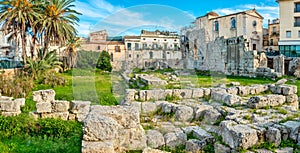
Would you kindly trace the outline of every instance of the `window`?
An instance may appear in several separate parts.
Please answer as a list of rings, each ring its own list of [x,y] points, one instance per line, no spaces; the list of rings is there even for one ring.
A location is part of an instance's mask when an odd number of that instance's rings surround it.
[[[273,39],[270,39],[270,45],[273,45]]]
[[[300,31],[298,31],[298,38],[300,38]]]
[[[115,46],[115,52],[122,52],[120,50],[120,46]]]
[[[98,46],[97,49],[100,50],[101,48],[101,46]]]
[[[129,54],[129,58],[131,58],[131,54]]]
[[[293,11],[297,12],[300,12],[300,3],[295,3],[295,10]]]
[[[137,43],[135,43],[135,50],[139,50],[139,44]]]
[[[257,22],[255,21],[253,21],[253,27],[256,27],[257,26]]]
[[[130,50],[131,50],[131,43],[128,43],[127,45],[127,49]]]
[[[150,59],[153,59],[153,52],[149,52]]]
[[[178,49],[178,45],[176,44],[174,44],[174,50],[177,51]]]
[[[231,19],[231,28],[234,29],[236,28],[236,18],[234,17],[232,18]]]
[[[277,32],[276,31],[276,26],[275,26],[271,29],[273,29],[273,33]]]
[[[167,50],[167,44],[164,44],[164,50]]]
[[[157,44],[153,44],[152,48],[155,49],[159,48],[158,47],[158,45]]]
[[[291,38],[291,31],[286,31],[286,38]]]
[[[295,17],[294,27],[295,26],[296,27],[300,27],[300,17]]]
[[[215,29],[213,30],[218,31],[219,31],[219,22],[217,21],[215,21]]]
[[[110,58],[111,58],[111,62],[113,62],[114,58],[113,53],[111,53]]]
[[[257,50],[256,45],[257,44],[253,44],[253,48],[251,49],[256,50]]]
[[[147,47],[147,44],[143,44],[143,49],[144,51]]]

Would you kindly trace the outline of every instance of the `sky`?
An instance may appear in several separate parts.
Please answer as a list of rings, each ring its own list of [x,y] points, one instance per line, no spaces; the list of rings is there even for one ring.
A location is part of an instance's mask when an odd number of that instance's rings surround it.
[[[204,0],[130,0],[76,0],[74,9],[81,13],[79,25],[76,28],[79,35],[87,37],[90,32],[106,29],[110,36],[125,35],[138,35],[142,29],[149,30],[156,30],[154,29],[162,30],[175,31],[179,32],[181,28],[188,27],[197,17],[202,16],[209,12],[213,11],[221,15],[225,15],[255,8],[264,18],[264,25],[266,28],[269,19],[271,20],[279,17],[279,10],[277,0]]]

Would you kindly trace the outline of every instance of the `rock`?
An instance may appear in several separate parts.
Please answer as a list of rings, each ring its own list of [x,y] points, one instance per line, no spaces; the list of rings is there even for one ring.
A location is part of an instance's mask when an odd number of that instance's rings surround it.
[[[156,149],[147,148],[143,150],[143,153],[171,153],[169,152],[163,151]]]
[[[227,90],[226,90],[228,94],[230,94],[237,95],[238,93],[238,89],[235,87],[229,87],[231,88],[227,88]]]
[[[211,124],[217,123],[215,122],[218,121],[222,116],[221,112],[220,114],[216,109],[208,109],[210,110],[206,110],[203,117],[203,122]]]
[[[282,140],[287,140],[289,136],[289,134],[288,130],[285,126],[278,124],[274,124],[273,127],[279,130],[280,130]]]
[[[284,95],[297,94],[297,86],[293,85],[282,85],[280,86],[282,89],[282,94]]]
[[[279,80],[274,84],[277,85],[282,85],[286,83],[287,81],[288,80],[284,78]]]
[[[287,103],[291,103],[298,102],[298,96],[296,94],[293,94],[286,96],[286,101]]]
[[[227,144],[232,148],[234,149],[238,148],[242,148],[247,149],[254,145],[258,143],[258,138],[256,130],[255,130],[251,128],[247,125],[234,125],[233,122],[227,121],[222,121],[220,127],[220,133],[222,137],[223,142]]]
[[[149,130],[145,133],[148,133],[146,134],[147,140],[147,145],[152,148],[158,148],[164,145],[165,145],[164,138],[163,136],[159,131],[155,130]]]
[[[3,100],[5,101],[0,101],[0,107],[1,111],[6,112],[19,112],[21,108],[21,102],[19,101],[15,101]]]
[[[265,149],[256,149],[255,152],[258,153],[274,153],[272,151]]]
[[[52,111],[52,107],[51,103],[47,102],[38,102],[40,103],[36,103],[36,109],[37,113],[51,113]]]
[[[25,103],[26,99],[24,98],[19,98],[14,100],[17,102],[19,102],[21,107],[25,106]]]
[[[165,95],[166,97],[164,90],[160,89],[158,90],[146,90],[146,100],[145,98],[146,101],[155,100],[153,101],[158,100],[165,100]]]
[[[277,148],[280,144],[281,142],[281,135],[280,130],[277,129],[273,127],[268,127],[267,131],[266,132],[266,140],[271,143],[274,143]]]
[[[204,148],[209,144],[213,144],[214,142],[215,141],[211,138],[206,138],[202,140],[191,139],[186,142],[186,150],[187,152],[198,153],[202,151],[203,151]]]
[[[240,86],[240,82],[231,82],[230,85],[235,86]]]
[[[138,100],[142,101],[146,101],[147,97],[147,93],[146,90],[143,90],[139,91],[138,95],[139,93],[139,99]]]
[[[173,92],[173,96],[180,97],[181,98],[188,99],[192,98],[193,92],[193,90],[189,89],[174,89]]]
[[[198,106],[194,108],[195,112],[195,119],[197,120],[201,117],[202,118],[204,116],[204,112],[207,110],[213,109],[213,107],[209,105],[198,105]]]
[[[165,134],[164,137],[166,145],[167,146],[172,148],[176,148],[175,147],[180,145],[184,145],[187,140],[187,138],[186,134],[181,131],[179,132],[174,132]]]
[[[68,112],[70,105],[71,104],[67,101],[54,101],[53,106],[54,106],[53,109],[54,112]]]
[[[185,106],[177,106],[175,110],[175,119],[179,121],[191,121],[193,118],[193,109],[191,107]]]
[[[284,148],[276,149],[275,152],[278,153],[293,153],[294,151],[294,149],[292,148],[290,148],[286,147],[288,148]]]
[[[22,113],[20,112],[22,111],[18,111],[16,112],[2,112],[1,115],[4,116],[9,117],[16,116]]]
[[[75,114],[81,114],[88,113],[90,110],[90,106],[91,102],[87,101],[72,101],[70,104],[70,111]]]
[[[203,88],[204,95],[207,96],[211,96],[211,89],[207,88]]]
[[[224,96],[224,100],[223,98],[224,103],[225,103],[229,106],[234,106],[232,105],[239,104],[240,103],[240,99],[241,99],[239,96],[230,94],[226,94],[228,95]]]
[[[55,99],[55,91],[51,89],[52,90],[41,90],[33,92],[33,101],[34,101],[38,103],[42,102],[46,102],[50,103],[54,101]]]
[[[74,114],[69,114],[68,119],[69,120],[75,120],[76,119],[76,115]]]
[[[116,153],[114,149],[114,143],[111,141],[98,142],[94,142],[84,141],[83,139],[82,144],[82,148],[81,152],[84,153]]]
[[[193,89],[192,99],[193,98],[202,98],[204,96],[204,92],[203,89],[199,88],[195,88],[197,89]]]
[[[192,130],[192,132],[193,136],[199,139],[200,140],[202,140],[208,138],[212,138],[211,134],[210,134],[201,128],[199,127]]]
[[[236,87],[238,88],[238,94],[242,96],[245,96],[250,94],[250,91],[248,86],[240,86]]]
[[[135,97],[136,93],[137,95],[137,91],[134,89],[126,89],[126,95],[125,93],[126,97],[125,95],[125,101],[128,102],[135,101],[136,100]]]
[[[176,104],[166,102],[161,104],[162,108],[162,112],[165,113],[169,113],[174,112],[177,106]]]
[[[297,135],[299,134],[300,128],[300,122],[292,121],[288,121],[284,123],[281,124],[283,125],[288,129],[290,133],[289,136],[292,140],[296,141],[297,139]]]
[[[135,102],[131,102],[130,106],[132,110],[135,110],[133,111],[137,112],[141,113],[142,109],[142,103],[141,102],[137,102],[133,101]]]
[[[104,116],[92,115],[90,113],[84,122],[84,133],[83,140],[88,141],[98,141],[113,140],[117,138],[118,138],[120,129],[122,129],[122,126],[117,123],[117,121],[109,117]]]
[[[53,118],[61,118],[63,120],[68,120],[69,112],[54,112],[52,115]]]
[[[215,153],[231,153],[231,149],[230,148],[223,145],[219,143],[215,143],[214,146]]]
[[[117,139],[116,140],[120,142],[121,149],[122,148],[123,148],[127,150],[142,150],[147,147],[147,138],[144,129],[141,127],[143,126],[137,126],[139,127],[127,129],[125,128],[119,131],[119,136],[121,136]]]
[[[146,114],[150,114],[157,111],[157,107],[156,103],[152,102],[144,102],[141,104],[142,108],[142,113]]]
[[[255,96],[251,97],[248,101],[248,107],[253,108],[261,108],[269,106],[273,107],[278,106],[279,106],[285,103],[286,99],[286,97],[281,95],[268,95],[266,96]]]

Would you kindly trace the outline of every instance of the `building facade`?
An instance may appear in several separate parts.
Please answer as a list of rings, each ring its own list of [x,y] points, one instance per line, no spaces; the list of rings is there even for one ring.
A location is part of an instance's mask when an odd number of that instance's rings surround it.
[[[280,36],[279,47],[280,53],[286,56],[287,57],[300,57],[300,0],[276,0],[279,4],[280,12]]]
[[[259,66],[256,51],[259,51],[263,49],[263,17],[254,9],[223,16],[219,16],[217,13],[211,12],[203,16],[196,19],[192,26],[181,30],[182,35],[181,38],[181,45],[183,52],[183,57],[185,59],[184,67],[190,69],[209,70],[218,71],[230,74],[251,73]]]
[[[157,30],[155,31],[150,31],[142,30],[140,36],[124,36],[124,40],[126,48],[126,64],[127,68],[136,68],[134,67],[141,68],[169,68],[167,67],[176,68],[182,68],[182,53],[180,49],[180,41],[178,33],[165,31],[165,32]]]
[[[279,48],[278,44],[280,37],[280,23],[279,19],[275,19],[271,21],[269,19],[268,21],[268,42],[267,51],[279,51]]]

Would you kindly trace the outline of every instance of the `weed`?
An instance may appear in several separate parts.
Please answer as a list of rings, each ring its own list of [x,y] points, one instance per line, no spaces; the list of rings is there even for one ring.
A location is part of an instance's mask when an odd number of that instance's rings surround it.
[[[173,95],[167,94],[165,98],[166,101],[171,102],[175,101],[180,100],[180,97]]]

